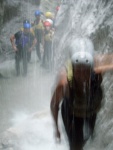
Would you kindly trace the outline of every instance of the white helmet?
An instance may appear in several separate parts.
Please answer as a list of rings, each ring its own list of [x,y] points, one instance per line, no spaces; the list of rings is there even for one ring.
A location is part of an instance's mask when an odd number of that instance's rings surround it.
[[[90,53],[86,52],[78,52],[74,54],[71,59],[73,64],[75,65],[80,64],[84,64],[82,65],[93,67],[93,63],[94,63],[93,57]]]
[[[73,64],[84,64],[84,65],[92,67],[94,63],[93,52],[94,54],[94,49],[92,41],[86,38],[79,38],[75,40],[74,41],[71,45],[71,59]]]
[[[53,25],[53,20],[49,19],[47,19],[45,20],[51,23],[51,25]]]

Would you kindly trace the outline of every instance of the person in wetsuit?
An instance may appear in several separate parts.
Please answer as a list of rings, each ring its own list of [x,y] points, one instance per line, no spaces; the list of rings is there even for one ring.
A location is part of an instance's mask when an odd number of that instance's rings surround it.
[[[27,74],[27,69],[28,57],[28,53],[31,52],[36,43],[36,40],[34,35],[30,32],[31,25],[28,21],[27,23],[24,23],[23,26],[23,30],[20,29],[20,30],[10,37],[10,40],[13,48],[15,52],[15,58],[16,70],[17,76],[20,75],[20,62],[22,58],[23,61],[23,73],[25,77]]]
[[[55,136],[60,139],[60,133],[58,125],[58,118],[59,106],[62,101],[61,110],[62,118],[69,142],[70,150],[83,150],[83,147],[85,143],[90,136],[92,137],[93,135],[97,114],[101,107],[101,102],[103,97],[102,86],[101,88],[102,78],[102,72],[107,70],[107,68],[95,67],[94,62],[93,50],[93,46],[92,42],[88,39],[78,39],[80,40],[75,40],[75,41],[71,48],[72,48],[72,54],[69,63],[59,71],[51,100],[50,106],[53,119],[55,123]],[[84,128],[87,133],[87,136],[85,135]]]
[[[36,20],[35,18],[33,25],[32,23],[34,34],[35,32],[35,36],[37,40],[36,46],[36,50],[37,56],[40,62],[41,62],[42,57],[41,54],[41,44],[43,48],[44,46],[44,31],[43,20],[41,20],[40,16],[41,18],[41,11],[40,10],[36,10],[35,12],[35,16]]]

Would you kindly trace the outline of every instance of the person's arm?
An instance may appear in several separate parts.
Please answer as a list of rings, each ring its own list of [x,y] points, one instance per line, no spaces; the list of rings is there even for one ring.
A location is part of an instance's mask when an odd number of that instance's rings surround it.
[[[53,94],[50,107],[51,107],[51,112],[54,120],[56,133],[56,137],[59,138],[60,138],[60,134],[58,124],[58,117],[59,105],[63,97],[63,87],[61,86],[57,86],[57,88],[55,90],[54,94]]]
[[[34,37],[34,39],[30,48],[29,51],[33,51],[32,50],[36,44],[37,43],[37,39]]]
[[[104,73],[108,71],[113,70],[113,54],[112,53],[110,54],[101,54],[95,55],[94,60],[94,71],[97,73]]]
[[[113,70],[113,64],[109,65],[107,65],[96,67],[94,67],[94,71],[97,73],[104,73],[108,71]]]
[[[66,73],[65,70],[61,72],[58,78],[57,84],[52,97],[50,106],[52,115],[53,117],[53,119],[55,123],[56,137],[60,139],[60,134],[58,124],[58,117],[59,105],[64,95],[64,91],[63,93],[64,87],[67,83]]]
[[[15,44],[15,35],[13,35],[10,37],[10,41],[15,52],[16,51],[18,50]]]

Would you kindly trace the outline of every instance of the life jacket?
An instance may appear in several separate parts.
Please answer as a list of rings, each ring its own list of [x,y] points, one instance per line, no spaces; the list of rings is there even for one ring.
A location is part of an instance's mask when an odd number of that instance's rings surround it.
[[[33,28],[34,29],[36,30],[36,29],[40,30],[44,30],[43,21],[41,20],[39,20],[38,24],[35,20]]]
[[[87,95],[86,93],[86,97],[82,98],[82,100],[77,97],[76,94],[76,88],[78,87],[75,87],[75,82],[73,76],[73,71],[71,61],[68,61],[66,68],[67,68],[67,77],[69,88],[69,95],[68,102],[70,109],[70,113],[74,114],[77,117],[89,117],[95,113],[96,113],[100,110],[102,98],[103,96],[101,85],[102,77],[100,74],[95,74],[93,71],[91,74],[91,81],[89,90],[89,94]]]
[[[50,42],[52,41],[53,34],[52,30],[49,31],[44,33],[44,40]]]
[[[44,27],[42,21],[40,20],[38,24],[35,22],[33,28],[33,29],[35,36],[36,37],[38,42],[40,43],[41,42],[44,30]]]

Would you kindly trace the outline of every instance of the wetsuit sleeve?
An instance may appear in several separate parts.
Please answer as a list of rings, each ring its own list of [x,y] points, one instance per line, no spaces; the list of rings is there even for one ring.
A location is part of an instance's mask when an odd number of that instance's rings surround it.
[[[18,40],[19,39],[21,35],[21,31],[18,31],[18,32],[14,34],[16,40]]]
[[[92,79],[91,83],[92,81],[91,86],[91,96],[90,100],[91,98],[90,104],[92,107],[90,108],[96,109],[93,111],[98,112],[99,111],[101,107],[101,103],[103,96],[103,91],[101,86],[102,80],[102,75],[100,73],[98,74],[93,73],[92,75]]]

